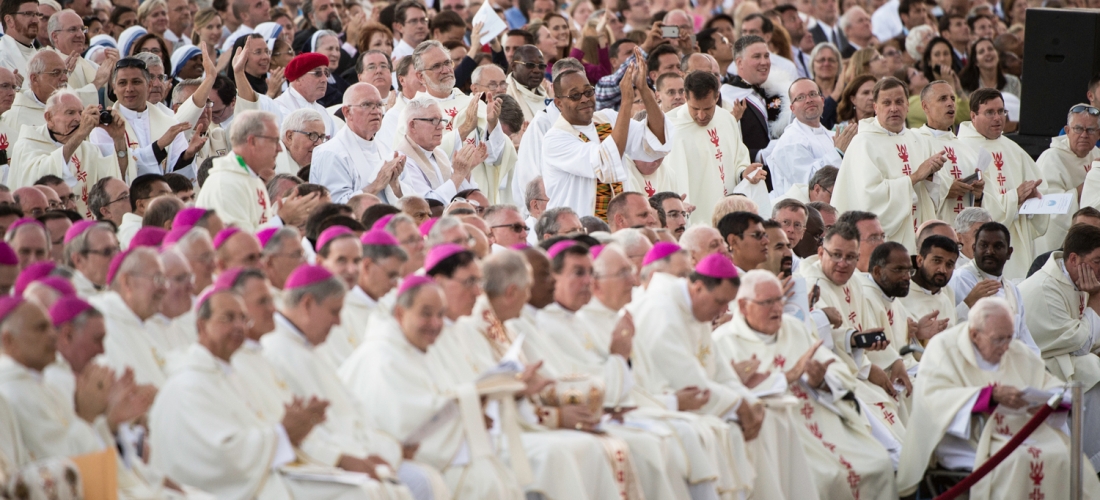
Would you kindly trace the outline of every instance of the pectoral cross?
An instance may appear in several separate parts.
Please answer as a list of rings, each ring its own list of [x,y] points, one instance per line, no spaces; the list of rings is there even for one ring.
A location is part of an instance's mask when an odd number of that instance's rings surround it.
[[[697,358],[701,364],[706,364],[706,358],[710,355],[711,351],[710,347],[706,345],[702,345],[704,346],[700,346],[699,350],[696,355]]]

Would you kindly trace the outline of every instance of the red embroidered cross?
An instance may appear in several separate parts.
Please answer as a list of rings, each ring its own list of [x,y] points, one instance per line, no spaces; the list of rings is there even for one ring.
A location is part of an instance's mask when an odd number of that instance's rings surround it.
[[[1045,496],[1037,486],[1029,495],[1028,500],[1044,500]]]
[[[861,476],[849,467],[847,479],[849,485],[852,490],[854,496],[858,497],[858,488],[861,481]]]
[[[952,167],[953,168],[949,171],[955,179],[961,179],[962,175],[962,171],[958,168],[957,164]]]
[[[855,322],[856,317],[856,313],[853,311],[849,313],[848,318],[850,321],[851,322]]]
[[[781,355],[777,354],[773,359],[773,365],[781,369],[784,368],[786,359]]]
[[[809,402],[805,402],[800,412],[806,419],[810,419],[814,412],[814,408]]]
[[[652,197],[656,192],[652,185],[651,181],[647,180],[645,182],[645,191],[647,196]]]
[[[1040,486],[1044,478],[1043,467],[1045,463],[1041,462],[1030,462],[1030,472],[1029,476],[1035,486]]]
[[[959,202],[958,202],[953,209],[954,213],[958,214],[959,213],[964,209],[963,203]]]
[[[808,399],[807,394],[803,391],[796,385],[789,387],[792,393],[796,398],[804,400]]]
[[[912,171],[909,164],[908,163],[904,163],[903,165],[902,172],[905,176],[907,176],[911,175]]]

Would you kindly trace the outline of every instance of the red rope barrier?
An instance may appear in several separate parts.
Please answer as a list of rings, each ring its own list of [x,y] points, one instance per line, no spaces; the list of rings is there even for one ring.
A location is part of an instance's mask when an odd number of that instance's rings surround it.
[[[952,500],[968,490],[973,484],[982,479],[1014,451],[1047,417],[1054,409],[1049,402],[1043,405],[1036,413],[1020,430],[1011,440],[988,460],[959,483],[941,495],[937,496],[934,500]],[[1052,403],[1056,406],[1060,403]]]

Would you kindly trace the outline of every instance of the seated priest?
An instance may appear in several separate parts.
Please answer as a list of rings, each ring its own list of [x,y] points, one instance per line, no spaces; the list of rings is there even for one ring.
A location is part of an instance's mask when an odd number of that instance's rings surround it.
[[[893,468],[887,450],[872,436],[869,418],[860,414],[859,404],[853,396],[857,380],[853,372],[816,338],[803,321],[783,314],[784,293],[782,284],[775,275],[765,270],[752,270],[742,276],[733,320],[718,328],[713,334],[718,361],[733,365],[743,382],[751,391],[768,390],[773,395],[762,398],[770,403],[792,396],[798,399],[796,420],[806,425],[796,425],[819,494],[824,498],[897,498]]]
[[[1026,424],[1042,402],[1026,396],[1027,392],[1056,390],[1064,383],[1044,369],[1043,360],[1015,337],[1014,316],[1010,305],[998,296],[980,299],[970,310],[968,322],[936,335],[927,346],[916,378],[913,413],[898,473],[898,485],[903,494],[914,491],[929,467],[969,471],[996,453]],[[1070,438],[1064,431],[1064,414],[1053,414],[988,475],[969,489],[971,498],[996,498],[1023,497],[1026,491],[1029,498],[1069,498]],[[1083,459],[1083,490],[1087,498],[1100,496],[1100,484],[1090,463]]]

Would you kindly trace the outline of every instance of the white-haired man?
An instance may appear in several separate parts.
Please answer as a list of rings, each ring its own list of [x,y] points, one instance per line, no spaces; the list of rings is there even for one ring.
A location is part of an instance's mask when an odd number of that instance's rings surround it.
[[[47,101],[44,115],[46,124],[23,127],[24,135],[14,144],[8,183],[14,188],[32,185],[38,179],[49,174],[61,177],[77,196],[76,202],[78,213],[91,218],[87,205],[91,188],[101,179],[107,177],[121,178],[121,173],[131,170],[132,158],[127,152],[125,121],[117,110],[110,110],[114,119],[110,125],[101,125],[98,105],[84,106],[79,97],[72,91],[64,90],[51,96]],[[88,140],[90,133],[97,128],[102,128],[111,137],[115,150],[125,153],[120,157],[116,155],[104,156],[102,150]]]
[[[975,231],[983,224],[994,221],[989,213],[984,209],[980,207],[969,207],[959,212],[954,221],[953,227],[959,240],[960,253],[958,261],[956,263],[956,267],[962,267],[970,263],[974,257],[973,248],[975,241]]]
[[[55,91],[67,85],[66,65],[61,55],[54,51],[42,51],[33,55],[27,63],[23,90],[16,95],[11,107],[0,119],[4,126],[14,131],[15,135],[8,138],[9,142],[14,144],[20,136],[22,125],[37,126],[44,124],[45,103]]]
[[[276,160],[275,174],[296,175],[301,168],[312,165],[313,150],[331,138],[326,132],[324,117],[316,110],[303,108],[292,112],[283,119],[281,129],[281,138],[283,149],[279,154]]]
[[[254,231],[277,215],[269,199],[264,180],[274,176],[275,161],[280,149],[276,119],[274,114],[261,111],[249,111],[237,114],[230,131],[230,141],[233,147],[233,154],[215,159],[205,186],[196,200],[196,206],[215,210],[226,225],[236,225],[248,231]],[[283,222],[292,225],[297,221],[289,220],[279,213]],[[289,206],[283,203],[278,210],[283,211]]]
[[[440,201],[447,205],[457,192],[479,187],[469,179],[473,168],[485,160],[488,155],[486,145],[465,145],[455,153],[453,161],[440,146],[447,122],[437,101],[429,98],[419,97],[405,104],[403,120],[406,126],[406,133],[395,140],[394,149],[406,156],[406,172],[403,176],[411,194]]]
[[[85,104],[98,104],[98,90],[105,87],[110,77],[115,63],[119,57],[118,50],[109,47],[104,50],[105,58],[99,66],[84,58],[82,54],[87,48],[87,30],[80,15],[69,8],[51,15],[47,24],[47,32],[53,45],[52,49],[67,59],[75,59],[68,79],[68,86],[79,91]],[[66,66],[69,67],[70,61],[66,60]]]
[[[1024,390],[1057,390],[1064,383],[1044,369],[1043,361],[1021,342],[1014,339],[1013,313],[1003,298],[980,299],[970,311],[968,321],[933,337],[927,346],[921,362],[914,394],[915,409],[898,472],[898,488],[902,494],[910,494],[922,481],[930,462],[950,470],[969,470],[989,459],[1002,443],[1018,433],[1039,405],[1024,399]],[[1069,489],[1070,439],[1054,421],[1048,420],[1028,436],[1027,446],[1014,449],[1001,465],[971,489],[971,495],[993,498],[1027,494],[1035,498],[1066,498]],[[1084,491],[1095,496],[1100,488],[1090,463],[1084,459]],[[1031,470],[1030,474],[1015,472]]]
[[[524,192],[524,198],[526,213],[529,214],[525,220],[528,230],[528,234],[527,241],[529,245],[535,245],[539,242],[535,227],[546,208],[548,200],[546,196],[545,188],[541,177],[537,177],[528,182]]]
[[[404,194],[405,187],[401,182],[405,166],[406,156],[393,151],[390,145],[377,140],[385,104],[374,86],[366,83],[358,83],[348,88],[344,93],[342,110],[347,123],[328,142],[314,149],[314,161],[323,168],[311,169],[309,182],[327,187],[334,203],[344,203],[354,195],[361,192],[376,195],[388,204],[395,204]]]
[[[804,322],[783,314],[784,292],[779,279],[767,270],[751,270],[744,275],[735,301],[737,309],[734,319],[715,330],[714,338],[718,359],[734,366],[745,385],[751,389],[785,386],[784,394],[800,399],[796,420],[804,424],[795,426],[807,459],[815,464],[811,469],[817,491],[823,498],[856,497],[891,498],[895,496],[894,471],[886,451],[874,438],[857,402],[851,399],[857,383],[855,375],[806,328]]]
[[[1100,109],[1084,103],[1072,106],[1067,115],[1067,122],[1063,129],[1066,134],[1052,139],[1050,148],[1042,153],[1035,162],[1050,192],[1079,192],[1082,202],[1095,203],[1099,200],[1084,199],[1083,187],[1086,175],[1100,158],[1100,149],[1095,146],[1100,138]],[[1073,215],[1080,207],[1093,205],[1078,204],[1078,197],[1071,197],[1069,210],[1065,214],[1052,215],[1046,233],[1036,244],[1035,253],[1040,254],[1060,248],[1071,224]]]

